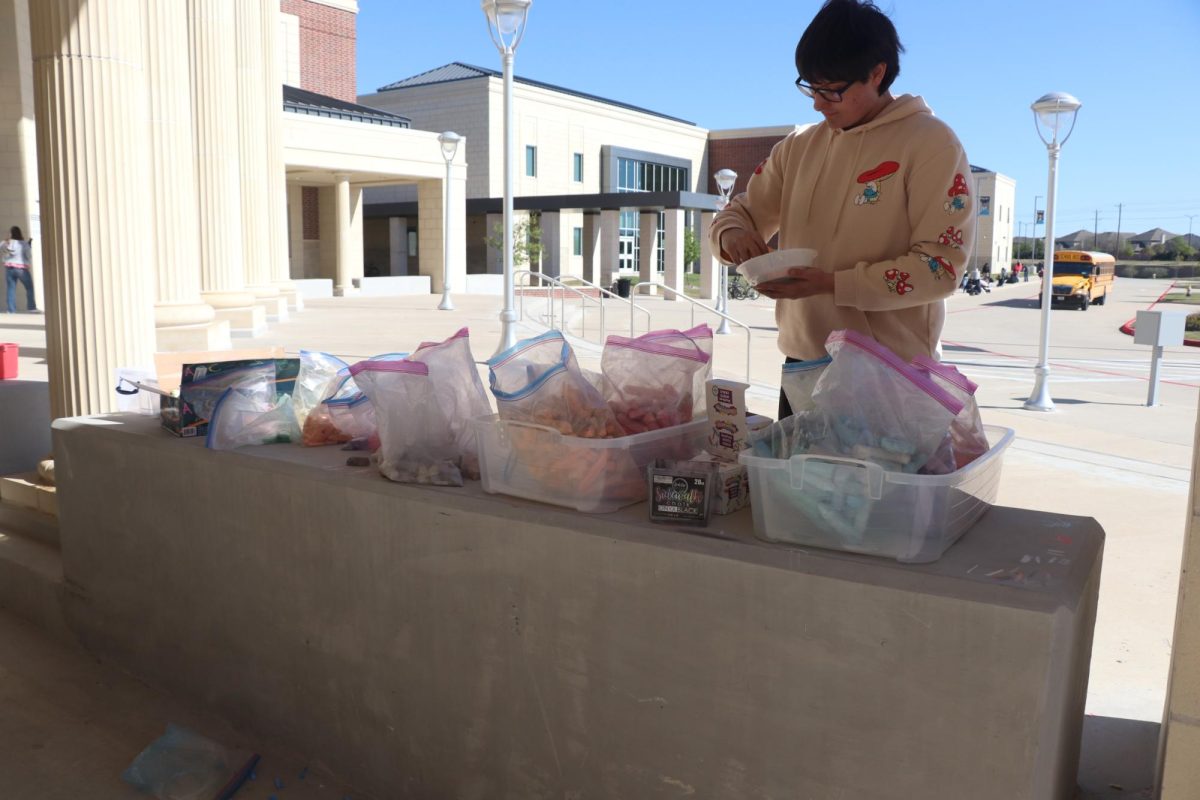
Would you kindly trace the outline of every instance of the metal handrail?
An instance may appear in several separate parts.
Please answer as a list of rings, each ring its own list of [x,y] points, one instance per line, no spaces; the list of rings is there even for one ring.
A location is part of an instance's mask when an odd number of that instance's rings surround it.
[[[605,307],[602,300],[588,295],[574,287],[565,284],[558,278],[529,270],[519,270],[513,273],[514,285],[520,294],[519,305],[519,314],[521,319],[525,319],[524,296],[524,289],[533,288],[530,284],[515,286],[516,279],[520,276],[535,278],[539,281],[539,286],[542,281],[549,283],[551,287],[557,287],[564,290],[560,299],[562,328],[558,328],[565,333],[566,321],[565,307],[567,290],[581,298],[582,320],[583,329],[586,334],[586,316],[587,300],[596,303],[600,312],[601,343],[606,337]],[[555,327],[554,299],[552,288],[547,297],[550,314],[550,329]]]
[[[712,307],[702,303],[688,296],[682,291],[656,281],[646,281],[637,283],[632,289],[636,290],[642,287],[656,287],[668,291],[678,299],[683,299],[692,304],[692,326],[695,326],[695,308],[698,306],[745,330],[746,334],[746,383],[751,384],[751,355],[752,351],[751,330],[748,325]]]
[[[572,275],[563,276],[563,280],[572,280],[577,281],[586,286],[596,290],[602,294],[629,303],[631,307],[630,320],[630,334],[631,338],[635,337],[635,322],[634,311],[639,311],[645,314],[647,319],[647,333],[652,329],[652,316],[650,311],[644,308],[637,306],[633,299],[632,294],[627,299],[615,293],[581,277]]]

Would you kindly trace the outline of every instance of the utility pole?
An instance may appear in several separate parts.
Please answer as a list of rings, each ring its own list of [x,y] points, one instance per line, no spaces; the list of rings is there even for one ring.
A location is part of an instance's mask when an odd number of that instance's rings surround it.
[[[1118,214],[1117,237],[1116,253],[1114,253],[1114,258],[1120,258],[1121,248],[1121,226],[1122,204],[1118,204]]]
[[[1190,247],[1192,244],[1192,221],[1196,216],[1200,216],[1194,214],[1192,215],[1185,215],[1189,220],[1188,237],[1187,242]]]
[[[1098,250],[1098,216],[1099,212],[1097,209],[1095,213],[1093,235],[1093,250]]]

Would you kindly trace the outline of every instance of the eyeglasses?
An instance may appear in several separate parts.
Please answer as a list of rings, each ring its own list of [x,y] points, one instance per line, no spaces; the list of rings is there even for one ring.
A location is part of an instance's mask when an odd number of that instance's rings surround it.
[[[824,101],[836,103],[842,101],[844,93],[850,89],[856,82],[850,82],[838,89],[834,89],[826,87],[815,87],[808,83],[804,82],[803,78],[797,78],[795,82],[796,88],[803,94],[808,97],[820,96]]]

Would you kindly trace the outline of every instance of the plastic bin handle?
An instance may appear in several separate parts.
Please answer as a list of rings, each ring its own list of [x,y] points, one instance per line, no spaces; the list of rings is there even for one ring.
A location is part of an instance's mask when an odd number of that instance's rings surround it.
[[[814,463],[828,463],[856,468],[866,472],[866,483],[869,498],[873,500],[882,499],[884,479],[884,469],[875,463],[845,457],[818,455],[797,455],[789,458],[789,470],[792,489],[803,490],[805,482],[805,472]]]
[[[563,439],[563,434],[556,429],[548,426],[533,423],[511,420],[506,420],[496,419],[495,424],[498,434],[502,442],[508,442],[508,431],[513,428],[518,428],[537,432],[549,435],[556,439]]]

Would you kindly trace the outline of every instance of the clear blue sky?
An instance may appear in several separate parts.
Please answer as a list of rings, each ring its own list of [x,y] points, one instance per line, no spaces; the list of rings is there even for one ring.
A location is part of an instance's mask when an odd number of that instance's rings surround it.
[[[1188,214],[1200,214],[1200,0],[1009,0],[999,3],[970,0],[883,0],[878,4],[895,22],[906,50],[894,91],[920,94],[956,131],[973,163],[1008,175],[1017,181],[1017,214],[1026,224],[1032,219],[1034,196],[1047,194],[1047,154],[1035,130],[1029,103],[1050,90],[1072,93],[1083,102],[1075,132],[1062,151],[1056,234],[1092,227],[1095,209],[1100,211],[1100,231],[1117,229],[1117,203],[1125,205],[1120,229],[1133,234],[1158,226],[1180,234],[1188,232]],[[527,34],[516,55],[516,74],[648,108],[713,129],[815,122],[820,118],[794,87],[794,44],[820,6],[820,0],[533,0]],[[420,3],[361,0],[358,21],[358,84],[360,93],[453,61],[501,69],[478,0],[436,0]],[[1200,216],[1192,222],[1193,233],[1200,234]]]

